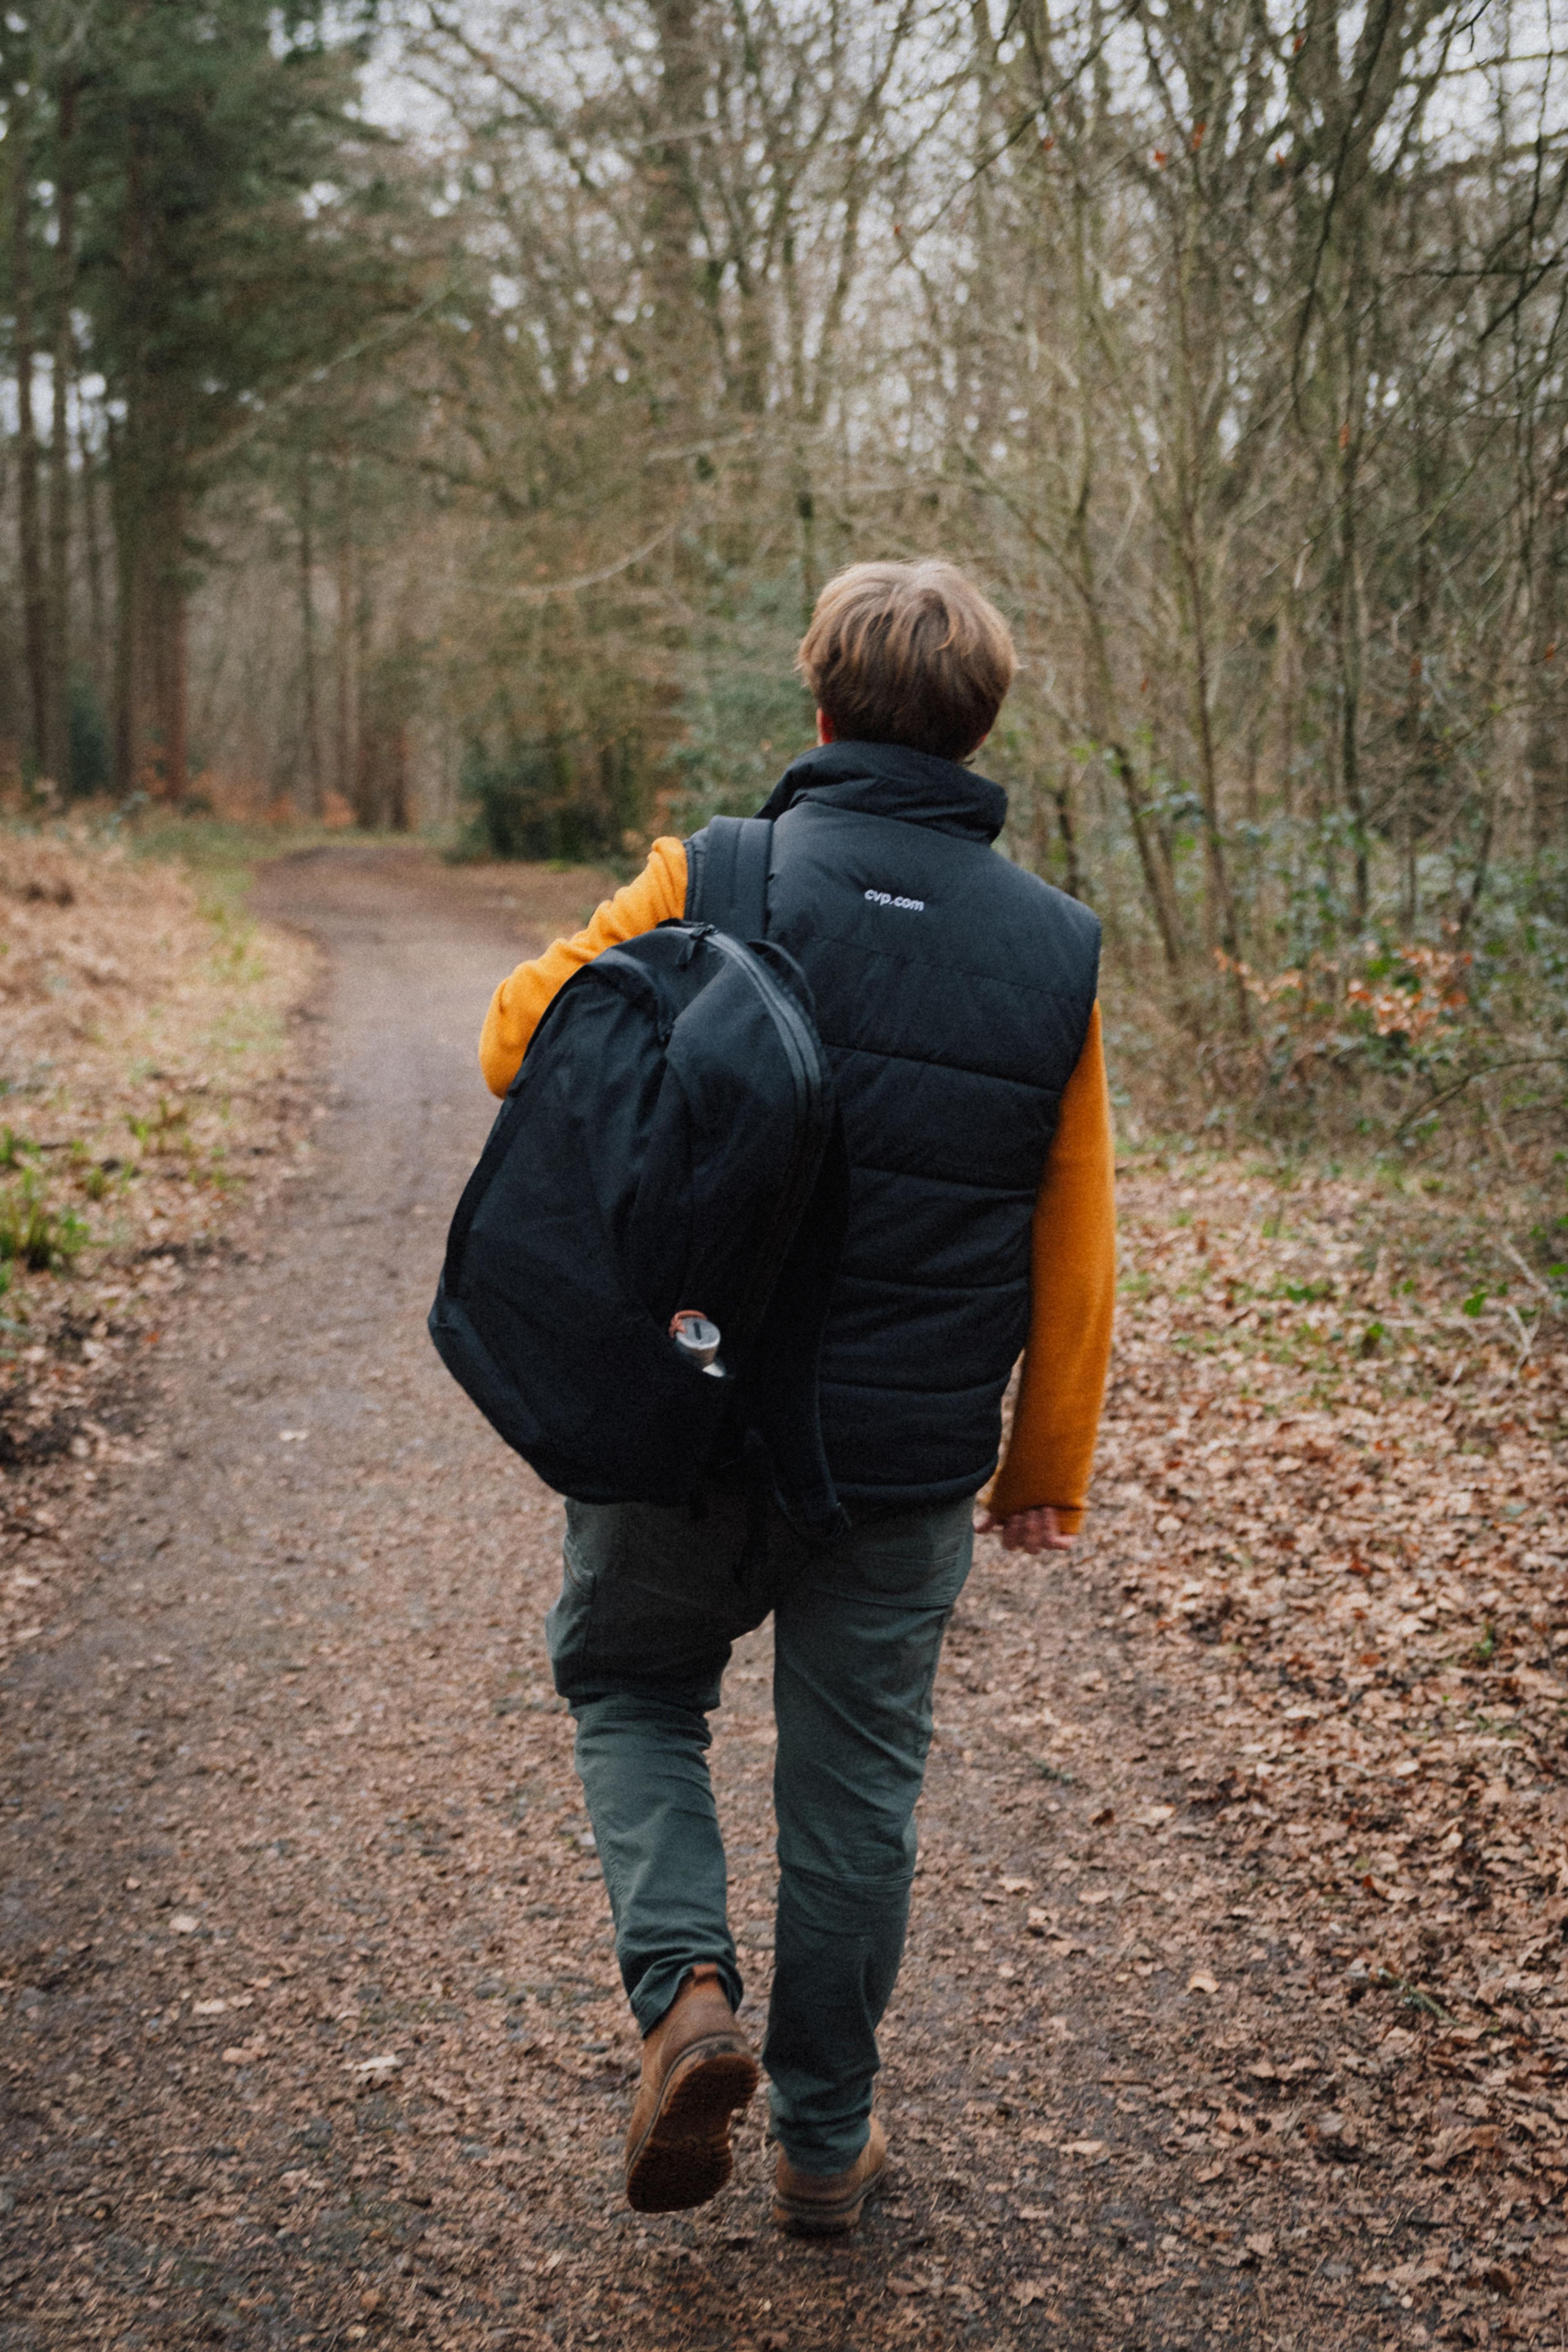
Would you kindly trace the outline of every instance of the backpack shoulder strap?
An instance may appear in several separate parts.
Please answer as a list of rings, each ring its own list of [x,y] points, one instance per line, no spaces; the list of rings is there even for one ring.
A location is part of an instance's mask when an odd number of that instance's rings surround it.
[[[821,1171],[778,1277],[752,1363],[750,1407],[773,1471],[776,1500],[793,1525],[816,1541],[830,1541],[847,1532],[849,1522],[837,1496],[825,1451],[820,1413],[819,1360],[823,1334],[847,1223],[849,1206],[849,1169],[841,1113],[836,1108]]]
[[[711,923],[717,929],[743,940],[764,938],[767,930],[767,899],[773,824],[770,819],[715,817],[688,844],[688,884],[684,912],[686,919]]]

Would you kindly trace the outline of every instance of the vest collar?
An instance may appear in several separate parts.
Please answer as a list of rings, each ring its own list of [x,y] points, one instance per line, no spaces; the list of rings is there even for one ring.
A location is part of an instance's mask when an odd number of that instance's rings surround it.
[[[906,821],[963,838],[994,842],[1006,820],[1007,798],[1002,787],[954,761],[891,743],[837,742],[816,747],[791,763],[759,814],[774,820],[799,801]]]

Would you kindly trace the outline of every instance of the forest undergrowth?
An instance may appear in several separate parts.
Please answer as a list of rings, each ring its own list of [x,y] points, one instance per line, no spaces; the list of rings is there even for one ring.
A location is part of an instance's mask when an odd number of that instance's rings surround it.
[[[243,912],[247,844],[212,844],[193,868],[163,856],[135,856],[126,841],[80,824],[0,833],[0,1473],[65,1457],[81,1465],[123,1458],[132,1444],[134,1366],[158,1342],[159,1306],[186,1263],[223,1248],[227,1221],[241,1205],[249,1215],[309,1165],[309,1098],[289,1070],[299,1060],[297,1030],[320,961],[304,939],[259,929]],[[4,1604],[11,1621],[27,1614],[25,1591]]]

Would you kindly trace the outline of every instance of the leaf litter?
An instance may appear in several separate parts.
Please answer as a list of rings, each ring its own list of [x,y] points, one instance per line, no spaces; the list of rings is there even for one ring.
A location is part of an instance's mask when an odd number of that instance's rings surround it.
[[[289,1073],[299,1040],[292,1031],[320,971],[319,956],[303,938],[261,928],[201,900],[192,881],[174,866],[133,859],[118,841],[78,825],[46,834],[0,827],[0,1470],[21,1470],[64,1454],[91,1465],[134,1459],[142,1440],[136,1399],[155,1360],[168,1306],[199,1267],[234,1246],[225,1230],[241,1200],[255,1213],[307,1169],[314,1095]],[[20,1586],[0,1572],[0,1643],[29,1639]],[[12,1515],[10,1537],[48,1536],[47,1508],[35,1522]]]

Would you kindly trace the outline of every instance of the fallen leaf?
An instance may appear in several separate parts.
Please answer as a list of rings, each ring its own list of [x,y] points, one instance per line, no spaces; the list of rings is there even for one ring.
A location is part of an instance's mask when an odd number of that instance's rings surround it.
[[[1468,2143],[1468,2127],[1460,2126],[1447,2128],[1439,2134],[1424,2161],[1426,2168],[1440,2172]]]
[[[366,2060],[353,2063],[348,2070],[363,2079],[384,2080],[392,2074],[399,2070],[403,2062],[395,2053],[383,2053]]]
[[[196,1933],[200,1923],[196,1916],[187,1912],[181,1912],[174,1915],[169,1923],[171,1933],[182,1936]]]
[[[1081,2139],[1062,2144],[1061,2153],[1079,2156],[1088,2158],[1097,2158],[1108,2153],[1108,2143],[1096,2139]]]
[[[1039,2279],[1026,2279],[1015,2284],[1009,2291],[1013,2299],[1022,2305],[1027,2306],[1046,2300],[1048,2291],[1047,2284]]]
[[[1212,1996],[1218,1994],[1220,1988],[1213,1974],[1204,1969],[1194,1970],[1188,1980],[1187,1989],[1189,1992],[1196,1991]]]

